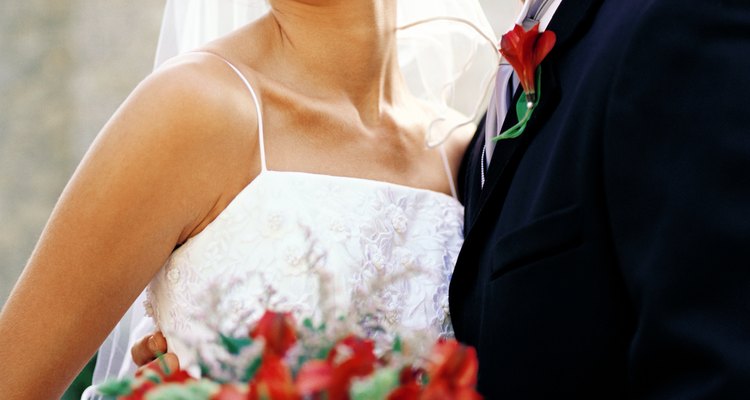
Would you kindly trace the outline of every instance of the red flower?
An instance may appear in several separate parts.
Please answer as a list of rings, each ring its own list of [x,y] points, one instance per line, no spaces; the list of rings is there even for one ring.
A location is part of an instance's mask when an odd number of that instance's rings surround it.
[[[411,400],[418,399],[422,391],[421,380],[424,371],[420,369],[415,369],[411,367],[402,368],[399,378],[399,387],[389,394],[387,400]]]
[[[539,25],[538,23],[527,31],[520,25],[516,24],[511,31],[502,36],[500,53],[506,58],[520,78],[520,82],[523,88],[527,98],[527,102],[532,104],[536,102],[536,90],[535,85],[537,68],[545,57],[547,56],[554,46],[556,41],[556,36],[554,32],[550,31],[539,32]]]
[[[414,400],[420,398],[421,388],[420,386],[414,383],[403,385],[392,392],[388,396],[387,400]]]
[[[236,386],[230,384],[226,384],[221,386],[220,391],[212,396],[210,400],[247,400],[248,396],[240,391]]]
[[[415,384],[419,385],[425,372],[423,369],[419,368],[419,369],[411,367],[406,367],[401,370],[401,372],[399,376],[399,380],[400,384],[404,385],[409,384]]]
[[[328,392],[328,400],[344,400],[348,399],[348,393],[351,383],[354,378],[365,377],[373,373],[377,362],[377,358],[374,353],[374,342],[353,336],[349,336],[342,340],[329,352],[328,363],[333,366],[333,372]]]
[[[353,379],[367,376],[373,373],[377,362],[377,358],[374,353],[374,343],[370,340],[366,340],[353,336],[348,336],[337,343],[330,352],[326,361],[316,360],[307,362],[301,369],[297,378],[297,387],[300,394],[304,396],[311,396],[326,394],[328,400],[345,400],[349,398],[348,393]]]
[[[156,383],[150,380],[147,380],[144,382],[129,395],[120,397],[119,400],[141,400],[145,399],[145,395],[151,390],[157,387]]]
[[[434,348],[427,371],[430,381],[420,399],[425,400],[451,399],[458,400],[468,400],[481,399],[480,395],[474,389],[477,381],[478,363],[475,349],[460,344],[454,340],[438,342]]]
[[[331,364],[325,361],[319,360],[311,360],[303,365],[300,370],[297,377],[297,389],[302,396],[310,396],[327,391],[331,384],[333,376],[333,368]]]
[[[130,395],[122,397],[121,400],[140,400],[144,399],[147,393],[163,384],[173,383],[184,384],[195,379],[183,370],[174,371],[167,375],[157,364],[159,363],[152,363],[143,369],[139,369],[136,373],[136,378],[142,378],[147,377],[148,379],[142,380],[138,387],[136,387]],[[156,379],[160,382],[158,384],[152,379]]]
[[[183,384],[189,381],[196,380],[184,370],[180,370],[173,373],[163,378],[162,383],[178,383]]]
[[[248,399],[255,400],[263,399],[280,400],[300,400],[301,396],[297,393],[290,370],[284,363],[282,359],[275,354],[271,353],[267,353],[263,357],[262,363],[254,379],[250,384],[249,389]]]
[[[270,311],[266,311],[249,335],[253,338],[263,337],[265,341],[266,351],[274,354],[282,358],[286,353],[297,341],[294,319],[290,313],[278,313]]]

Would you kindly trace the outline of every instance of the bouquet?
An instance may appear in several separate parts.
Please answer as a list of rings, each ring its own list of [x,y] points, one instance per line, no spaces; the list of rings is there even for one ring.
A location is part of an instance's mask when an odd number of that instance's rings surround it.
[[[288,303],[264,277],[262,307],[236,307],[230,300],[234,293],[242,293],[242,286],[248,279],[223,277],[204,293],[203,310],[193,318],[208,335],[185,335],[186,345],[194,350],[200,371],[168,371],[165,364],[139,371],[135,378],[109,382],[98,387],[102,395],[123,400],[263,400],[300,400],[307,399],[346,400],[409,400],[472,400],[481,398],[474,389],[477,380],[478,364],[475,350],[450,339],[449,318],[436,324],[441,332],[405,328],[387,318],[394,310],[390,304],[377,300],[405,293],[397,288],[400,282],[419,276],[419,267],[407,265],[394,272],[375,270],[372,277],[354,288],[349,306],[342,315],[335,300],[334,278],[325,266],[325,252],[317,248],[315,239],[309,233],[304,239],[309,248],[303,259],[307,265],[307,272],[318,281],[318,301],[314,317],[306,312],[280,312]],[[299,325],[293,316],[307,317]],[[244,321],[257,321],[249,326]]]
[[[428,355],[409,355],[398,336],[389,349],[379,352],[373,340],[352,334],[345,334],[334,326],[347,326],[341,318],[329,326],[322,324],[315,326],[309,318],[298,327],[291,314],[266,311],[245,337],[230,337],[219,334],[215,343],[205,346],[199,357],[202,378],[194,378],[185,371],[170,371],[155,367],[142,371],[133,379],[109,382],[98,389],[103,395],[123,400],[199,399],[222,400],[258,399],[279,400],[323,399],[333,400],[382,399],[394,400],[417,399],[482,399],[475,390],[478,365],[475,350],[460,344],[454,340],[439,340]]]

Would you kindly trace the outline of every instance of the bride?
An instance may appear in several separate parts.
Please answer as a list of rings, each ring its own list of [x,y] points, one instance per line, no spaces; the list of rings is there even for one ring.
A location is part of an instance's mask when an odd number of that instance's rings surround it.
[[[396,28],[436,16],[458,15],[477,26],[488,40],[493,36],[476,1],[458,0],[343,0],[269,0],[270,11],[210,43],[197,42],[201,48],[170,59],[142,82],[103,128],[64,191],[26,267],[0,317],[0,359],[5,367],[0,377],[0,399],[57,398],[148,285],[147,308],[183,364],[189,369],[192,359],[186,336],[202,334],[197,316],[205,309],[204,296],[231,281],[240,289],[221,293],[224,304],[244,310],[260,310],[263,297],[302,316],[316,313],[316,281],[302,264],[312,242],[325,256],[325,269],[332,278],[334,303],[342,313],[353,306],[352,294],[372,275],[410,272],[381,318],[386,326],[448,334],[447,285],[462,239],[463,210],[455,195],[455,178],[474,126],[465,123],[482,104],[459,108],[462,74],[488,81],[497,61],[480,55],[483,39],[460,45],[459,29],[414,27],[412,36]],[[175,38],[174,53],[184,51],[185,32]],[[246,2],[225,0],[224,12]],[[468,88],[475,98],[481,98],[482,84]],[[198,0],[198,5],[213,4],[222,10],[221,1]],[[211,18],[199,9],[192,16]]]

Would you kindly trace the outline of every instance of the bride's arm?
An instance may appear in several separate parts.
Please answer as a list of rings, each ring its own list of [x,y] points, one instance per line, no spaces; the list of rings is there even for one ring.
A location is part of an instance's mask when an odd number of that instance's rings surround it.
[[[239,97],[241,92],[230,90],[238,84],[222,63],[189,60],[152,76],[139,86],[103,129],[65,189],[22,275],[0,315],[0,399],[57,399],[144,287],[163,264],[175,246],[202,228],[229,201],[226,197],[252,178],[253,159],[255,115],[241,111],[242,106],[250,109],[246,99]]]

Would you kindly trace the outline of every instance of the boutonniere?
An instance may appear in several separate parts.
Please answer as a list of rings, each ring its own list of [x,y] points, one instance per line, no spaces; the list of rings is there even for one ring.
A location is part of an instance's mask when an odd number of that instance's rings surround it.
[[[556,36],[554,32],[548,30],[540,32],[538,23],[528,30],[517,24],[511,31],[502,36],[500,52],[510,64],[520,79],[520,83],[524,91],[524,96],[521,97],[516,105],[516,110],[518,117],[518,123],[493,139],[493,141],[516,138],[522,134],[538,103],[541,95],[541,62],[549,54],[556,42]]]

